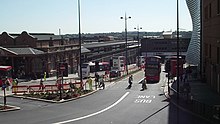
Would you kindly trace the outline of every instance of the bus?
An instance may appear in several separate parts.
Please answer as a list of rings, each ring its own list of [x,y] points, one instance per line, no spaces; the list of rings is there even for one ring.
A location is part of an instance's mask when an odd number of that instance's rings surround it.
[[[125,56],[114,56],[112,57],[113,65],[112,69],[118,70],[121,71],[121,72],[127,70],[125,69],[126,63],[126,61]]]
[[[145,57],[143,56],[137,56],[136,59],[136,66],[143,68],[144,68],[145,64]]]
[[[161,57],[157,56],[153,56],[151,57],[146,57],[145,64],[145,75],[146,81],[157,82],[159,82],[160,78],[161,66]]]
[[[177,75],[177,56],[168,56],[170,57],[166,57],[165,70],[165,72],[168,72],[169,71],[171,77],[176,77]],[[179,75],[182,75],[183,73],[183,66],[185,62],[185,59],[180,56],[179,57]],[[170,66],[169,69],[170,70],[166,70],[169,68],[166,66]]]
[[[0,66],[0,77],[1,75],[0,80],[0,87],[2,87],[3,81],[2,79],[8,80],[11,86],[13,80],[12,77],[12,66]]]
[[[86,78],[90,76],[90,68],[89,63],[82,63],[81,70],[82,68],[82,78]],[[80,78],[80,66],[78,66],[78,75]]]
[[[110,66],[109,62],[99,62],[99,67],[100,71],[109,71],[110,70]]]
[[[97,71],[96,69],[95,62],[89,62],[90,72],[92,73],[98,71],[109,71],[110,70],[110,66],[109,62],[99,62],[99,66]]]

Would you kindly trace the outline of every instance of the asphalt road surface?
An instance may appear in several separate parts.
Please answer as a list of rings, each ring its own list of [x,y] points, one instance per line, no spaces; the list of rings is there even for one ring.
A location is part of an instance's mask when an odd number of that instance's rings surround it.
[[[113,84],[105,89],[106,90],[101,90],[89,96],[72,101],[64,103],[51,103],[15,98],[7,98],[8,105],[9,104],[21,107],[21,110],[17,111],[5,112],[0,112],[0,118],[1,124],[65,124],[207,124],[209,123],[184,111],[175,106],[169,102],[163,94],[163,89],[165,80],[165,74],[161,72],[161,79],[159,83],[147,84],[148,89],[144,91],[140,91],[142,85],[137,83],[144,77],[143,71],[133,74],[134,79],[132,88],[127,90],[125,89],[128,85],[128,77],[122,80]],[[2,97],[0,99],[2,102]]]

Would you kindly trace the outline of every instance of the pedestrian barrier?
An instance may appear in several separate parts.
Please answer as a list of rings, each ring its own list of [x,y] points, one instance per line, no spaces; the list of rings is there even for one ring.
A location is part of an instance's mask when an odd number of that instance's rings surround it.
[[[45,85],[44,87],[44,91],[47,92],[57,92],[58,90],[58,86],[56,85]]]
[[[64,91],[65,90],[69,90],[70,89],[70,85],[68,84],[65,84],[61,85]]]
[[[177,94],[179,94],[180,99],[178,100],[181,101],[180,103],[179,101],[179,105],[182,105],[192,112],[197,114],[211,121],[212,122],[216,123],[220,123],[220,106],[214,106],[208,105],[199,101],[196,101],[198,100],[191,98],[193,97],[189,98],[185,98],[185,94],[184,96],[183,93],[178,93],[177,92],[176,90],[171,87],[170,86],[171,91],[175,93],[171,96],[171,97],[175,99],[177,100],[176,98],[177,96]]]
[[[76,88],[80,88],[81,86],[81,82],[75,82],[74,85]],[[87,83],[83,84],[84,87],[85,84]]]
[[[29,86],[12,86],[12,93],[16,94],[19,93],[23,93],[23,94],[27,93],[29,88],[27,87]]]
[[[44,85],[30,85],[29,87],[28,85],[29,93],[39,92],[43,92],[44,91],[43,88],[44,90]]]
[[[60,85],[62,84],[48,85],[34,85],[26,86],[28,85],[16,86],[12,86],[12,93],[15,94],[19,93],[26,94],[32,93],[47,92],[56,92],[60,90],[60,86],[62,86],[62,90],[65,91],[72,89],[70,86],[70,84],[73,84],[75,88],[79,88],[81,87],[81,83],[79,82],[76,82],[72,83],[68,83],[64,84]]]

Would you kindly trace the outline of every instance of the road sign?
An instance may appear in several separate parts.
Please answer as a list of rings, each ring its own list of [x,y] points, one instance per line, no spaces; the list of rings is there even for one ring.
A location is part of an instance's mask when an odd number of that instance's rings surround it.
[[[62,76],[63,74],[64,77],[68,77],[68,63],[64,62],[60,62],[62,63],[59,63],[58,68],[58,76]]]

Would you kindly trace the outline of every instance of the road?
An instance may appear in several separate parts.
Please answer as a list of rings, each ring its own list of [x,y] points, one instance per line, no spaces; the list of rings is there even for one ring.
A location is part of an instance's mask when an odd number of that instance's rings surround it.
[[[167,101],[166,97],[163,94],[163,89],[165,80],[165,74],[161,72],[161,79],[159,83],[148,84],[148,89],[144,91],[140,91],[142,85],[137,82],[142,79],[144,75],[142,71],[135,74],[132,88],[128,90],[125,90],[128,84],[128,77],[120,81],[115,83],[104,90],[101,90],[89,96],[85,97],[72,101],[64,103],[51,103],[29,100],[26,99],[10,98],[7,99],[9,104],[21,107],[21,110],[17,111],[7,112],[1,112],[0,117],[1,123],[10,124],[40,124],[38,123],[47,124],[52,124],[50,123],[59,124],[196,124],[194,123],[204,124],[209,123],[205,121],[193,116],[187,112],[183,111]],[[2,101],[2,97],[0,100]]]

